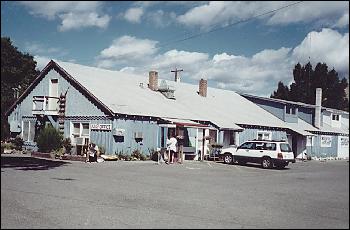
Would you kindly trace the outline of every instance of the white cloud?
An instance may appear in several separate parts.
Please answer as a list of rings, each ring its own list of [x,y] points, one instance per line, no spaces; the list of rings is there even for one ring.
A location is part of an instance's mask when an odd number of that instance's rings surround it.
[[[147,20],[153,24],[155,26],[161,28],[168,26],[172,23],[176,21],[176,14],[173,12],[165,12],[162,10],[158,10],[154,11],[150,11],[147,15]]]
[[[49,47],[46,45],[41,44],[37,42],[25,42],[24,47],[25,51],[26,51],[32,55],[51,55],[60,56],[64,56],[68,54],[68,52],[67,50],[56,47]]]
[[[37,69],[41,70],[40,71],[49,63],[51,59],[50,58],[45,56],[40,56],[36,55],[35,54],[34,59],[37,63]]]
[[[114,67],[114,63],[127,63],[142,62],[147,60],[151,55],[155,54],[157,50],[156,45],[158,42],[153,40],[145,39],[140,39],[130,36],[122,36],[112,42],[111,46],[101,51],[101,52],[97,59],[97,66],[109,68]]]
[[[344,14],[338,21],[337,21],[333,27],[336,27],[341,28],[345,27],[349,25],[349,13]]]
[[[134,8],[130,8],[125,12],[124,17],[124,19],[132,23],[140,23],[141,19],[142,16],[144,12],[143,8],[139,7],[132,7]]]
[[[192,27],[197,26],[203,29],[209,29],[214,26],[222,26],[252,17],[293,3],[288,1],[268,2],[225,2],[213,1],[194,7],[186,12],[186,13],[177,17],[178,22],[184,25]],[[303,2],[259,18],[265,20],[268,25],[284,25],[292,23],[298,23],[313,22],[321,19],[325,24],[330,25],[335,24],[338,20],[340,25],[346,23],[346,14],[348,14],[349,8],[349,2],[337,2],[333,1],[329,2],[321,1],[317,2],[314,1],[310,2]]]
[[[102,28],[106,28],[111,18],[107,15],[101,16],[94,12],[84,13],[74,13],[70,12],[66,14],[62,14],[59,16],[62,20],[62,24],[59,27],[59,31],[65,31],[73,29],[79,29],[81,28],[94,26]]]
[[[325,62],[329,68],[333,68],[339,73],[344,73],[347,77],[349,74],[349,33],[346,33],[343,35],[336,31],[331,29],[324,28],[319,32],[314,31],[309,33],[305,39],[301,43],[301,44],[294,48],[293,53],[293,58],[298,61],[302,63],[308,62],[309,56],[314,67],[318,62]],[[311,37],[311,44],[310,41],[310,35]]]
[[[127,36],[123,36],[113,42],[111,46],[101,52],[100,56],[104,57],[100,63],[100,67],[105,66],[108,68],[117,69],[117,65],[123,71],[147,76],[149,70],[158,70],[160,78],[167,79],[173,79],[174,75],[170,71],[175,68],[180,68],[184,70],[181,74],[182,81],[195,82],[202,78],[208,79],[211,86],[263,96],[269,96],[277,87],[278,81],[282,81],[288,86],[293,78],[293,70],[296,63],[306,64],[308,60],[309,49],[307,36],[297,47],[282,47],[278,49],[265,49],[251,56],[242,56],[226,53],[219,53],[212,56],[206,53],[196,52],[192,52],[181,50],[171,50],[164,53],[158,53],[153,49],[144,55],[140,52],[132,54],[125,51],[122,47],[138,43],[143,44],[146,40]],[[349,37],[348,33],[342,35],[336,31],[331,29],[324,29],[320,32],[311,32],[312,36],[312,58],[313,62],[326,62],[330,70],[333,66],[341,77],[348,76],[349,70]],[[155,41],[154,40],[150,47],[155,47]]]
[[[45,2],[27,1],[19,2],[19,3],[29,9],[29,12],[34,15],[46,18],[46,19],[51,20],[58,18],[62,20],[62,24],[58,27],[59,31],[65,31],[73,29],[77,29],[87,27],[93,27],[106,28],[108,25],[110,20],[110,16],[102,13],[102,9],[103,3],[94,1],[78,1],[74,2],[70,1],[45,1]]]

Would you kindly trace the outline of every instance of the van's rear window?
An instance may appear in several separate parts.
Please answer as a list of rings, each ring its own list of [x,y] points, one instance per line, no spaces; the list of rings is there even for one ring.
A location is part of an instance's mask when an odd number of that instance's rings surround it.
[[[281,143],[280,146],[282,152],[292,152],[291,148],[290,148],[289,144],[287,144]]]

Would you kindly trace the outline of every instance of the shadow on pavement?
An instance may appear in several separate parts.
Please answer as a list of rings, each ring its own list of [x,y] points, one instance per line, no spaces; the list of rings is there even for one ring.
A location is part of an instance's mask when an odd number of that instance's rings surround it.
[[[289,166],[293,164],[291,163],[287,166],[284,168],[280,168],[274,167],[270,169],[263,169],[260,164],[251,163],[247,163],[243,165],[241,165],[237,163],[234,163],[230,165],[238,165],[236,166],[241,167],[254,168],[264,170],[277,170],[279,171],[290,170]],[[216,163],[222,164],[226,164],[222,161],[217,161]]]
[[[48,160],[44,159],[40,159],[31,157],[5,157],[1,156],[1,168],[15,168],[18,170],[47,170],[55,168],[66,164],[70,164],[71,163],[65,162]]]

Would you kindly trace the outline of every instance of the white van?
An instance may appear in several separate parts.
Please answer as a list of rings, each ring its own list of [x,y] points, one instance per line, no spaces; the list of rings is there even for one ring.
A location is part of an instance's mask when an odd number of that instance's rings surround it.
[[[271,168],[274,166],[278,168],[283,168],[289,164],[289,162],[295,163],[294,155],[289,145],[286,141],[280,141],[258,140],[253,140],[251,141],[247,141],[238,147],[231,147],[222,149],[220,154],[226,164],[231,164],[234,162],[236,162],[243,165],[248,162],[257,163],[261,164],[262,168]]]

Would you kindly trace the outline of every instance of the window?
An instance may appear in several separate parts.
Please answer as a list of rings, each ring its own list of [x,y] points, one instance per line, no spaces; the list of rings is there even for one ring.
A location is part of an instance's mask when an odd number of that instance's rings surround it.
[[[85,143],[86,141],[87,143],[90,135],[90,124],[88,123],[73,122],[71,125],[71,139],[73,144],[77,143],[76,142],[76,138],[81,137],[85,137],[86,139]]]
[[[291,114],[295,115],[296,113],[296,108],[295,107],[287,106],[286,107],[286,112],[287,114]]]
[[[35,131],[35,121],[23,121],[23,125],[22,134],[23,141],[33,142],[34,141]]]
[[[217,140],[217,131],[215,130],[209,130],[209,136],[211,137],[209,141],[210,144],[215,143]]]
[[[258,131],[257,134],[257,140],[271,140],[272,134],[270,131]]]
[[[290,148],[289,144],[281,143],[280,146],[282,152],[292,152],[291,148]]]
[[[264,150],[276,150],[276,144],[274,143],[265,143],[264,146]]]
[[[337,114],[333,114],[332,116],[332,120],[340,121],[339,120],[339,115]]]
[[[88,138],[89,134],[89,123],[82,123],[82,136],[87,136]]]
[[[254,149],[255,147],[254,143],[252,142],[248,142],[244,143],[238,148],[243,149]]]

